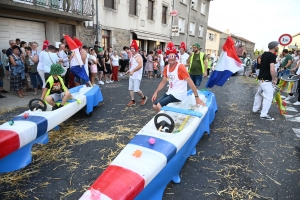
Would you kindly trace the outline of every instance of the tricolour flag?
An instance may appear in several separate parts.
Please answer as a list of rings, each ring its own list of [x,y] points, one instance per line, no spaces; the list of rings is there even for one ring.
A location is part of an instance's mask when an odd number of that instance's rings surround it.
[[[234,42],[230,36],[229,35],[223,47],[223,51],[216,65],[215,69],[210,76],[210,77],[206,84],[206,87],[209,88],[213,87],[214,85],[223,86],[230,76],[236,72],[242,69],[242,63],[237,55],[235,51],[234,44]]]

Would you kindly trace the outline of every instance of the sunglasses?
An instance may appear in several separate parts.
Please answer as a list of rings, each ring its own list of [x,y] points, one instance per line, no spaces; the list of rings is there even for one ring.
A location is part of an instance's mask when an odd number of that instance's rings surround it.
[[[172,54],[167,56],[169,57],[168,58],[174,59],[175,57],[176,59],[176,55]]]

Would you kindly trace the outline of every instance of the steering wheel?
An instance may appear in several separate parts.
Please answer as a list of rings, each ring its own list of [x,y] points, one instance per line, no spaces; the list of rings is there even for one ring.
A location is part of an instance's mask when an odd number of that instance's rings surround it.
[[[162,131],[160,130],[166,127],[165,132],[170,133],[174,130],[175,124],[174,120],[168,115],[164,113],[160,113],[155,116],[154,121],[155,126],[159,132],[160,131]],[[170,123],[166,122],[165,120],[158,122],[158,118],[160,117],[163,116],[169,119]]]
[[[47,107],[46,103],[42,100],[40,99],[34,99],[30,100],[29,104],[29,108],[31,111],[35,111],[39,109],[43,110],[41,111],[46,111]]]

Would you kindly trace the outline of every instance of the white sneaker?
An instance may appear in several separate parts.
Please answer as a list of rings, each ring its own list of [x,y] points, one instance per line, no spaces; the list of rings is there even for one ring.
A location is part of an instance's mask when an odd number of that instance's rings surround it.
[[[106,83],[110,83],[110,81],[106,80]]]
[[[115,81],[111,80],[110,79],[110,83],[113,83]]]
[[[297,102],[293,103],[293,105],[300,105],[300,102],[299,101],[295,101]]]
[[[293,96],[289,96],[284,100],[288,101],[294,98],[295,98],[294,94]]]
[[[104,82],[103,81],[99,81],[98,84],[104,85]]]

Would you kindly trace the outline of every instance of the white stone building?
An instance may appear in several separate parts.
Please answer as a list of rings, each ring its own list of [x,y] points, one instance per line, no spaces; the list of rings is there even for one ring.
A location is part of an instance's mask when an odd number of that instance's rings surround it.
[[[121,50],[124,46],[129,46],[132,39],[137,40],[140,48],[147,51],[153,50],[159,48],[164,48],[169,40],[170,42],[171,30],[171,19],[170,12],[172,8],[172,4],[173,0],[98,0],[98,13],[99,35],[98,35],[100,46],[110,46],[117,51]],[[97,20],[95,15],[95,17],[95,23]]]

